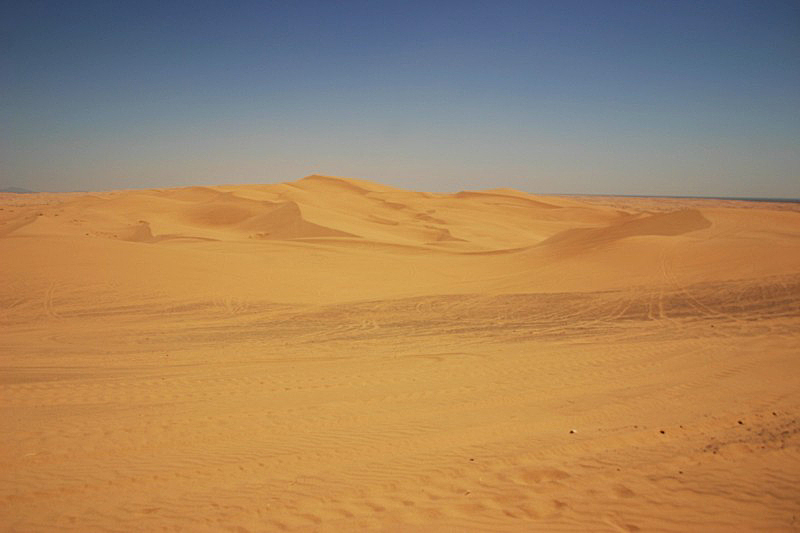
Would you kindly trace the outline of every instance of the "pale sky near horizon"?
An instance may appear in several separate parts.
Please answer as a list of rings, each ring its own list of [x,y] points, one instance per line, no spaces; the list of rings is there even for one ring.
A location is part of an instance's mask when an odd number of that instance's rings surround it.
[[[416,190],[447,191],[505,186],[533,192],[772,197],[800,197],[800,1],[571,1],[465,2],[304,1],[290,2],[53,1],[5,2],[0,11],[0,185],[56,191],[291,181],[313,173],[362,178]]]

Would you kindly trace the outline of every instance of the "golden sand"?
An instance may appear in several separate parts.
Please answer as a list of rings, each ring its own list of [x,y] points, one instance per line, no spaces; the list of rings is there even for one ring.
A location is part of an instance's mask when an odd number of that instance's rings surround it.
[[[444,195],[406,191],[358,180],[312,176],[294,183],[264,186],[230,186],[76,194],[0,195],[0,530],[7,531],[439,531],[671,531],[794,530],[800,522],[800,205],[706,200],[535,196],[507,189]]]

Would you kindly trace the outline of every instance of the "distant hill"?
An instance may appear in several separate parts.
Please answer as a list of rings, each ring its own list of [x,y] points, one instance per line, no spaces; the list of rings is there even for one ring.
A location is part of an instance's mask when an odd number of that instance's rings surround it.
[[[3,188],[0,188],[0,193],[10,193],[25,194],[34,193],[37,191],[34,191],[22,188],[16,187],[7,187]]]

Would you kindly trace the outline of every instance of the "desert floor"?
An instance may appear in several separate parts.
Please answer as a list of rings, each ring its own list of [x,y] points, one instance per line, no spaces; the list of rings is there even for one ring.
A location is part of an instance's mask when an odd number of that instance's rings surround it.
[[[800,205],[713,200],[534,196],[508,189],[452,194],[415,193],[357,180],[312,176],[293,183],[71,194],[0,195],[0,529],[7,531],[439,531],[788,531],[800,529]]]

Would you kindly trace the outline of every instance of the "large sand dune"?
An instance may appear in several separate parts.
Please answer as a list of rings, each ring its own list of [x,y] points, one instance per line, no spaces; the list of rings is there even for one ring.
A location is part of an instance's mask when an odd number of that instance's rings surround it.
[[[535,196],[507,189],[440,194],[406,191],[359,180],[312,176],[296,182],[270,186],[230,186],[76,194],[0,195],[0,525],[2,531],[195,531],[362,530],[599,531],[800,530],[800,205],[709,200]]]

